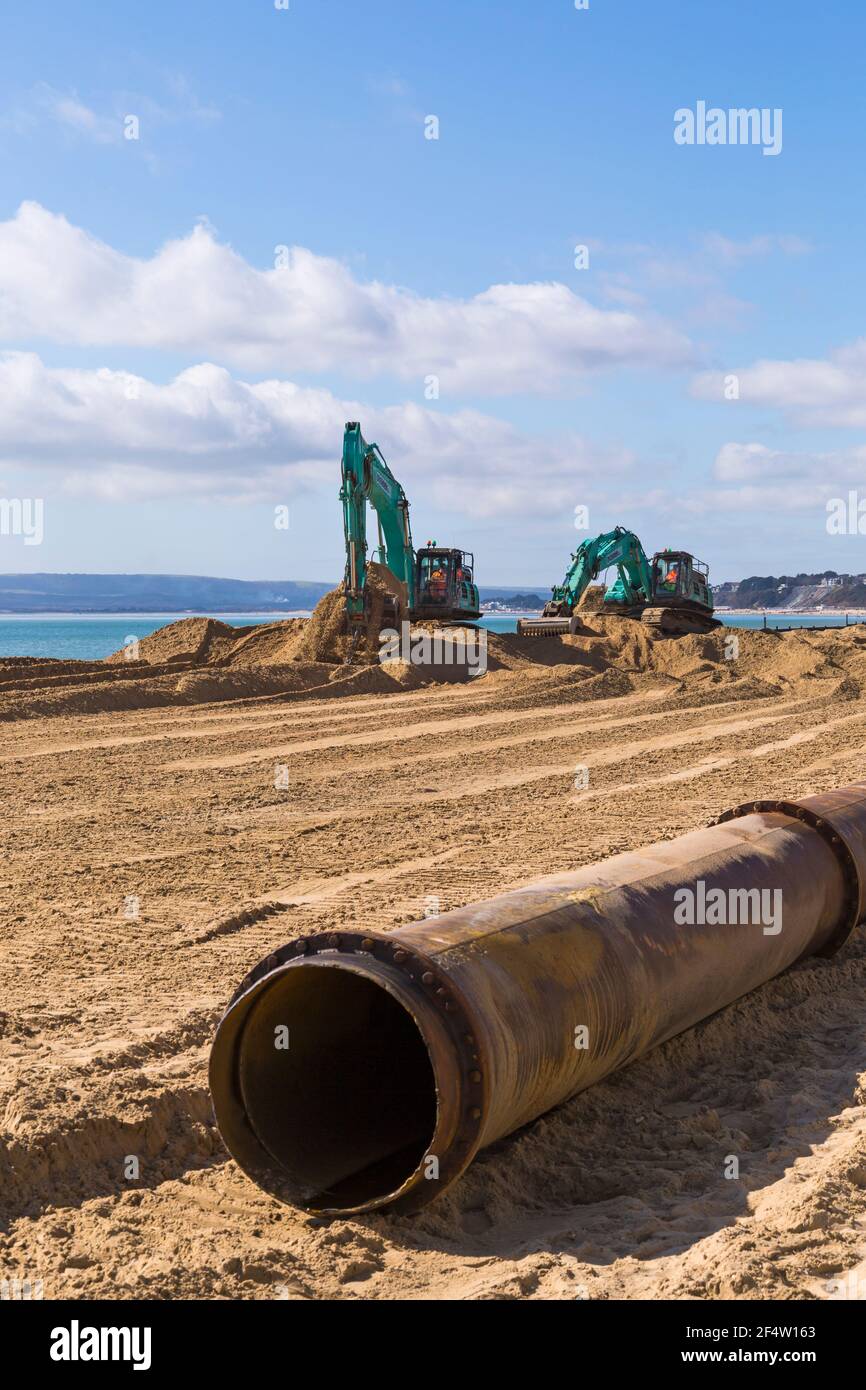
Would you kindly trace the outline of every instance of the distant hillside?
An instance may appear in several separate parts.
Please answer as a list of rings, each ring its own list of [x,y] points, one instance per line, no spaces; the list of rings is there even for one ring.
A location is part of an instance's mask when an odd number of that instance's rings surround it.
[[[180,613],[196,611],[208,614],[308,610],[337,582],[287,581],[249,581],[201,576],[122,574],[99,575],[38,573],[29,575],[0,574],[0,613],[112,613],[131,612]],[[526,599],[529,607],[541,606],[536,594],[521,594],[520,590],[502,586],[479,589],[482,601],[496,600],[511,607],[513,594]]]
[[[332,585],[325,583],[294,581],[248,581],[198,576],[168,575],[123,575],[43,574],[0,576],[0,612],[13,613],[79,612],[87,613],[146,612],[171,613],[197,610],[209,613],[263,611],[286,611],[311,608]]]
[[[536,611],[544,607],[546,600],[534,593],[513,592],[500,590],[487,597],[487,591],[480,589],[481,605],[484,610],[494,612],[499,609]]]
[[[866,608],[866,574],[852,575],[841,575],[829,570],[822,573],[774,576],[753,576],[737,582],[729,582],[714,586],[713,597],[716,608],[808,610],[821,606],[828,608]]]
[[[0,614],[153,612],[171,614],[195,611],[209,614],[311,610],[334,582],[240,580],[202,576],[122,574],[104,575],[39,573],[30,575],[0,574]],[[866,574],[844,575],[829,570],[819,574],[799,574],[795,576],[755,576],[714,586],[714,603],[719,608],[808,610],[820,607],[842,609],[866,608]],[[532,589],[500,585],[479,587],[481,603],[488,613],[502,609],[538,611],[547,600]]]

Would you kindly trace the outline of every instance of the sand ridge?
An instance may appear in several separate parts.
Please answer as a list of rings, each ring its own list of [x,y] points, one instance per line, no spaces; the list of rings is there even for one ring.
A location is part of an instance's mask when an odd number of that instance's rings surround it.
[[[376,649],[362,641],[348,665],[349,636],[345,629],[342,590],[334,589],[321,600],[311,619],[286,619],[251,627],[235,627],[215,619],[186,617],[140,639],[133,661],[125,648],[101,662],[6,660],[0,663],[0,722],[64,713],[98,713],[276,696],[313,697],[381,693],[437,682],[445,674],[402,662],[378,663]],[[856,698],[866,673],[866,627],[855,625],[843,630],[771,632],[729,629],[672,639],[660,636],[633,619],[586,613],[584,631],[573,636],[538,638],[492,633],[486,634],[488,681],[508,673],[508,683],[556,679],[576,683],[594,676],[600,679],[584,695],[606,697],[656,680],[682,684],[711,701],[722,687],[735,697],[786,691],[799,683],[822,678],[838,678],[841,698]],[[456,642],[468,635],[457,625],[439,630]]]

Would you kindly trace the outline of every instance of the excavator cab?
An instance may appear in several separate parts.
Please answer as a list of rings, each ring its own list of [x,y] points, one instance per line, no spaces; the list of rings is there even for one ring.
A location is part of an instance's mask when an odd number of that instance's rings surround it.
[[[708,566],[685,551],[664,550],[653,555],[652,567],[653,585],[652,602],[676,606],[693,606],[713,611],[708,579]]]
[[[644,609],[642,619],[645,624],[670,633],[709,631],[721,625],[713,616],[713,602],[709,582],[707,565],[688,552],[675,550],[665,550],[654,554],[651,565],[652,589],[649,605]]]
[[[414,620],[431,619],[460,622],[476,619],[480,616],[479,596],[474,581],[474,557],[472,553],[453,548],[439,547],[435,541],[430,541],[416,552],[415,605],[411,615]]]

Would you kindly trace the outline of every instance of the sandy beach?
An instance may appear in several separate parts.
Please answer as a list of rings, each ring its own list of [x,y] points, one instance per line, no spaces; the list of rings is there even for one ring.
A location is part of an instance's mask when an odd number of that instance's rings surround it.
[[[490,635],[487,674],[465,684],[440,684],[399,663],[351,668],[295,621],[248,629],[192,618],[142,641],[139,663],[5,662],[0,669],[0,746],[5,807],[0,1074],[7,1147],[0,1152],[0,1264],[44,1284],[45,1296],[132,1298],[823,1298],[862,1262],[866,1243],[866,1060],[862,1023],[866,960],[862,930],[834,958],[809,960],[484,1153],[455,1188],[415,1218],[312,1219],[266,1196],[229,1159],[213,1126],[205,1074],[209,1044],[223,1008],[245,972],[273,947],[308,931],[361,922],[385,931],[418,918],[430,893],[447,909],[550,872],[683,833],[752,796],[795,796],[862,778],[866,743],[866,638],[858,632],[738,632],[738,656],[726,657],[728,632],[663,640],[631,621],[592,617],[585,636],[536,640]],[[740,1154],[740,1180],[724,1180],[723,1158]],[[574,791],[574,766],[589,767],[589,789]]]

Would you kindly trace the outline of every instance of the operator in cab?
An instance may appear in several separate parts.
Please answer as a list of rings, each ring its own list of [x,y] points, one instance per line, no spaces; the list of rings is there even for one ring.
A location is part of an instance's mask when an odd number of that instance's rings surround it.
[[[447,581],[446,572],[438,562],[436,568],[430,573],[429,588],[430,596],[433,601],[444,601],[447,595]]]

